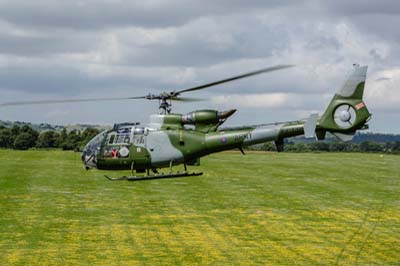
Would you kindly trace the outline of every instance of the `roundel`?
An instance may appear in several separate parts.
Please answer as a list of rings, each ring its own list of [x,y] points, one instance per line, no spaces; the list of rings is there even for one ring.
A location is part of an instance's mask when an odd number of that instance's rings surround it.
[[[344,104],[337,107],[334,112],[334,120],[337,125],[341,128],[343,128],[343,129],[352,127],[356,119],[356,112],[354,108],[350,105],[348,104]]]
[[[120,156],[123,157],[127,157],[129,154],[129,149],[126,147],[122,147],[119,151]]]

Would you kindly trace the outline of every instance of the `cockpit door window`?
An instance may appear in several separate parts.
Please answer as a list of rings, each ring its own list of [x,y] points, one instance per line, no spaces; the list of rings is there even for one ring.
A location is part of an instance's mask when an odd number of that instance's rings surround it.
[[[125,144],[129,144],[130,142],[130,133],[118,133],[112,132],[114,133],[110,133],[108,137],[108,144],[111,145]]]

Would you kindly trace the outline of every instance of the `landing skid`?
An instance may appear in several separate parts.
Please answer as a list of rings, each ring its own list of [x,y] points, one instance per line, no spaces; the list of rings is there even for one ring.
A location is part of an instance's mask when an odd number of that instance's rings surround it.
[[[194,176],[198,176],[204,174],[201,172],[194,172],[190,173],[185,171],[186,172],[166,173],[167,174],[162,173],[158,174],[141,176],[125,176],[114,178],[105,175],[106,178],[111,181],[120,181],[124,180],[131,181],[139,181],[156,179],[171,178],[183,177]]]

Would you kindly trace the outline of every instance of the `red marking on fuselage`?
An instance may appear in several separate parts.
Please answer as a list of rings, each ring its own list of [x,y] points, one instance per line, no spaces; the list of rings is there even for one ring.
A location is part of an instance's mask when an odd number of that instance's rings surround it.
[[[358,110],[364,107],[365,107],[365,106],[364,102],[362,102],[360,103],[355,106],[356,110]]]

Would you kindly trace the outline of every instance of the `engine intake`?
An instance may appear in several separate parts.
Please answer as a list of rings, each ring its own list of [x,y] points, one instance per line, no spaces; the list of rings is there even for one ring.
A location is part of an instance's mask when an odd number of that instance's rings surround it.
[[[228,118],[234,113],[236,112],[236,109],[233,109],[225,111],[219,112],[215,110],[200,110],[188,113],[188,114],[182,116],[182,123],[185,124],[205,124],[218,123],[223,122]]]
[[[220,112],[215,110],[200,110],[192,112],[182,116],[182,121],[181,119],[183,125],[194,125],[197,131],[208,132],[217,130],[217,128],[229,118],[232,114],[236,112],[236,109],[229,110]]]

